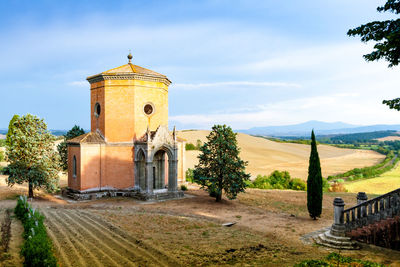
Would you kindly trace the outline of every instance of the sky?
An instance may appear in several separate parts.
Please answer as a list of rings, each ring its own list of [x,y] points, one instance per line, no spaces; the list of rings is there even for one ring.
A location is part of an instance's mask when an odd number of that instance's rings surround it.
[[[134,64],[162,73],[172,81],[169,91],[169,127],[176,125],[178,129],[209,129],[215,124],[228,124],[234,129],[247,129],[253,127],[294,124],[312,120],[331,122],[339,121],[359,125],[384,124],[400,124],[400,113],[382,105],[382,100],[400,97],[400,67],[388,68],[386,61],[366,62],[361,56],[371,51],[373,44],[363,44],[358,37],[348,37],[345,32],[369,21],[393,18],[393,14],[378,13],[375,9],[386,1],[374,0],[322,0],[206,1],[56,1],[48,0],[26,1],[0,1],[0,95],[1,103],[0,128],[6,128],[13,115],[30,113],[45,119],[50,129],[69,129],[76,124],[86,129],[90,129],[90,95],[87,77],[127,63],[127,55],[131,49]]]

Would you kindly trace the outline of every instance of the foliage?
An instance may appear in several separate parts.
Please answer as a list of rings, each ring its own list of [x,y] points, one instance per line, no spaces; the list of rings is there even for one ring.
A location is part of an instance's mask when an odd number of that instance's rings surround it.
[[[201,140],[198,139],[196,142],[196,145],[195,145],[191,143],[186,143],[185,148],[187,150],[200,150],[200,148],[202,145]]]
[[[276,170],[276,171],[272,172],[269,176],[265,176],[259,175],[257,177],[253,182],[248,185],[252,188],[267,189],[284,189],[301,190],[306,191],[306,183],[302,180],[298,178],[291,178],[289,173],[286,171],[281,172]]]
[[[182,192],[183,191],[187,191],[188,189],[186,185],[182,184],[181,187]]]
[[[317,149],[317,144],[316,144],[314,131],[312,131],[311,138],[311,151],[310,155],[309,164],[307,184],[307,206],[309,214],[311,218],[316,219],[316,217],[320,217],[321,211],[322,213],[323,186],[321,170],[319,157]]]
[[[47,234],[45,226],[43,222],[44,218],[37,210],[31,208],[25,197],[20,196],[17,202],[14,212],[17,218],[21,220],[24,228],[23,236],[25,240],[21,249],[21,254],[24,258],[24,266],[57,266],[57,261],[55,257],[51,241]]]
[[[356,259],[349,257],[343,256],[335,252],[332,252],[327,256],[323,259],[319,260],[305,260],[298,264],[293,265],[296,267],[308,267],[327,266],[331,267],[340,266],[346,266],[379,267],[384,267],[385,265],[374,262]]]
[[[250,174],[245,173],[245,167],[247,163],[240,159],[239,154],[240,150],[237,145],[236,135],[231,128],[225,125],[214,125],[211,132],[207,137],[207,141],[200,149],[201,153],[199,156],[199,164],[195,166],[193,174],[194,181],[211,194],[215,194],[217,202],[221,201],[223,190],[229,199],[235,199],[238,193],[244,192],[247,185],[246,181],[250,179]]]
[[[64,141],[60,143],[57,147],[57,149],[59,153],[61,161],[61,166],[64,171],[68,169],[68,163],[67,144],[67,140],[69,140],[76,137],[81,135],[85,133],[85,131],[81,128],[78,126],[76,125],[64,135]]]
[[[0,162],[4,161],[5,160],[5,156],[4,151],[0,150]]]
[[[374,143],[378,143],[378,140],[374,140],[376,139],[385,137],[390,136],[399,136],[396,131],[392,130],[389,130],[385,131],[379,131],[369,132],[355,133],[349,134],[335,135],[328,138],[328,140],[325,140],[325,143],[329,143],[329,141],[334,144],[337,143],[344,143],[348,144],[361,143],[370,142]]]
[[[0,139],[0,147],[5,147],[6,143],[6,139]]]
[[[43,187],[50,191],[56,190],[58,183],[59,161],[59,155],[54,151],[53,146],[54,137],[47,130],[47,126],[43,120],[33,115],[28,114],[17,118],[13,123],[7,137],[9,138],[6,147],[7,151],[6,153],[9,163],[7,170],[9,175],[7,179],[8,185],[21,184],[25,182],[29,182],[29,197],[33,197],[33,189]]]
[[[12,136],[16,135],[15,134],[16,128],[15,122],[20,118],[19,115],[15,114],[12,118],[9,123],[8,131],[6,135],[5,144],[7,146],[12,146]]]
[[[193,176],[193,172],[194,170],[190,168],[188,168],[185,173],[186,181],[189,182],[193,183],[194,181]]]
[[[347,192],[347,191],[343,183],[342,182],[338,182],[336,181],[330,186],[329,191],[330,192]]]
[[[196,146],[194,144],[190,143],[186,143],[185,148],[187,150],[196,150]]]
[[[389,62],[389,68],[399,64],[400,54],[400,19],[392,20],[380,21],[374,21],[360,26],[354,29],[351,29],[346,33],[350,36],[360,35],[362,43],[363,42],[375,41],[374,50],[369,54],[363,56],[368,61],[376,61],[382,58]],[[378,12],[384,12],[389,11],[396,14],[400,14],[400,0],[387,0],[385,5],[377,8]]]
[[[376,177],[390,170],[395,166],[396,166],[398,161],[399,161],[399,157],[396,156],[393,151],[390,151],[387,155],[385,159],[381,162],[373,166],[361,168],[355,168],[351,170],[344,173],[333,176],[330,176],[326,179],[330,180],[334,180],[338,181],[338,179],[342,178],[346,178],[346,180],[351,181]]]
[[[399,65],[400,53],[400,19],[392,19],[390,20],[369,22],[354,29],[349,30],[347,34],[350,36],[354,36],[358,35],[361,36],[361,41],[364,42],[375,41],[374,51],[364,56],[367,61],[375,61],[383,58],[384,59],[389,62],[388,68]],[[397,15],[400,13],[400,0],[387,0],[384,6],[377,7],[378,12],[384,12],[389,11]],[[384,100],[382,103],[388,105],[390,109],[400,110],[400,98],[389,100]]]

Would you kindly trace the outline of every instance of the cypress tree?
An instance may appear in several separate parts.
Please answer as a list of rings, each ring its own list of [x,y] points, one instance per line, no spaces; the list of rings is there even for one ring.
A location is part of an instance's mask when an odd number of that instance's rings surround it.
[[[314,220],[321,215],[322,209],[323,190],[322,189],[323,184],[322,183],[322,177],[319,157],[317,149],[317,146],[314,133],[312,129],[311,140],[312,138],[311,145],[311,150],[309,162],[309,166],[307,184],[307,206],[310,217],[314,219]]]

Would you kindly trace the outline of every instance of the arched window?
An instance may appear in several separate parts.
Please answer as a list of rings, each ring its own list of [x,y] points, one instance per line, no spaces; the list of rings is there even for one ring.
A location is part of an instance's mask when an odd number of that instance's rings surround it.
[[[100,115],[101,111],[101,107],[99,103],[97,102],[95,105],[94,110],[94,114],[96,118],[97,116],[97,119]]]
[[[73,159],[73,177],[76,177],[77,175],[77,168],[76,161],[76,157],[74,154]]]

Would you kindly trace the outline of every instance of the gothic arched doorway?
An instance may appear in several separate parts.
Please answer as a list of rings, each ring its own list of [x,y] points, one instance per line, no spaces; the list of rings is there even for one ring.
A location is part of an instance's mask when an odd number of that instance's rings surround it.
[[[156,190],[163,189],[168,187],[168,166],[169,158],[167,153],[163,150],[159,150],[154,154],[153,161],[153,189]]]

